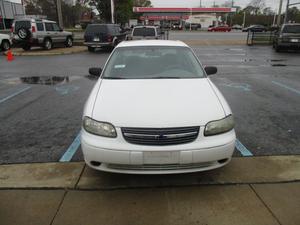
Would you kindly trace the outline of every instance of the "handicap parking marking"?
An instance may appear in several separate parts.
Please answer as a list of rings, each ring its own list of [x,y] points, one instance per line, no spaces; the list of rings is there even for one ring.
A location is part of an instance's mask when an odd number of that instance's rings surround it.
[[[242,155],[243,156],[248,157],[253,156],[253,155],[250,150],[248,150],[237,138],[236,141],[235,145],[237,149]]]
[[[289,86],[276,81],[272,81],[272,83],[278,86],[282,87],[295,93],[300,95],[300,91],[291,87],[289,87]]]
[[[8,100],[26,91],[30,89],[31,87],[32,86],[27,86],[29,87],[26,87],[8,96],[4,98],[0,99],[0,104],[3,103]]]
[[[246,83],[232,83],[226,84],[228,83],[222,83],[224,84],[220,84],[220,85],[228,87],[242,90],[246,92],[252,91],[251,90],[251,85],[250,85]]]
[[[74,156],[78,149],[81,143],[80,136],[81,136],[81,132],[80,131],[72,143],[60,159],[59,162],[67,162],[71,161],[72,157]]]

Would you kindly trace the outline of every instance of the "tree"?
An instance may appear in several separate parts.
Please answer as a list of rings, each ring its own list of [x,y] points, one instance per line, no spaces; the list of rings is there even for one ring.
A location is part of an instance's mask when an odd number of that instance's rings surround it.
[[[130,18],[131,18],[133,14],[132,10],[133,6],[140,7],[151,7],[151,1],[149,0],[114,0],[115,6],[115,12],[116,22],[119,23],[123,24],[127,23]],[[102,22],[110,22],[111,20],[111,10],[110,12],[111,4],[110,6],[111,0],[85,0],[85,4],[95,7],[99,13]]]
[[[250,7],[248,8],[251,9],[251,14],[252,14],[256,15],[261,13],[261,11],[265,8],[266,4],[265,0],[251,0],[247,7],[246,8]]]
[[[232,7],[233,2],[230,0],[225,1],[221,6],[224,7]]]
[[[47,16],[47,19],[57,21],[56,0],[25,0],[24,2],[25,10],[27,15],[43,15]],[[63,20],[66,27],[70,27],[75,25],[75,24],[79,22],[81,15],[82,11],[84,10],[84,6],[78,3],[74,6],[69,5],[62,1],[62,8]]]
[[[270,8],[272,7],[267,7],[263,9],[263,14],[266,15],[273,15],[276,13]]]
[[[133,6],[138,7],[152,7],[152,4],[150,0],[134,0],[133,2]]]

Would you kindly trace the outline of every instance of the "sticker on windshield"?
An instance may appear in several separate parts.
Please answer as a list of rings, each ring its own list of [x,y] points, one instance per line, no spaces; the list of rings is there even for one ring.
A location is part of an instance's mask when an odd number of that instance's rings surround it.
[[[114,68],[116,69],[125,68],[127,66],[125,65],[115,65]]]

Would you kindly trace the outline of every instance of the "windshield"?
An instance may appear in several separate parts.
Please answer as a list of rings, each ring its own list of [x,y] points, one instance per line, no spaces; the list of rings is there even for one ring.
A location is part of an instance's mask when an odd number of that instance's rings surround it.
[[[200,78],[204,77],[203,69],[191,50],[186,47],[172,47],[152,46],[150,47],[124,47],[116,49],[108,63],[104,72],[103,77],[105,79],[152,79],[185,78]]]
[[[300,25],[288,25],[284,26],[284,27],[282,32],[285,33],[300,33]]]
[[[88,25],[88,28],[87,26],[85,33],[86,31],[86,34],[101,33],[106,33],[107,31],[107,26],[103,25]]]
[[[155,28],[150,28],[142,27],[140,28],[134,28],[133,35],[134,36],[155,36]]]

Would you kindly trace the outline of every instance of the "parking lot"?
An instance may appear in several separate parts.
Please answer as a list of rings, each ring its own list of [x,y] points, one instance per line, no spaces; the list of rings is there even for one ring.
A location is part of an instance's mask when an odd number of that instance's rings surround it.
[[[88,68],[98,66],[102,67],[109,56],[108,52],[99,51],[95,53],[86,52],[70,55],[46,56],[17,56],[13,62],[7,62],[4,56],[0,56],[0,118],[1,122],[0,133],[0,143],[1,147],[0,158],[0,164],[39,162],[78,161],[83,161],[78,135],[80,131],[83,106],[96,80],[94,77],[88,76]],[[218,67],[218,74],[211,76],[211,80],[216,84],[223,94],[231,107],[235,117],[238,140],[234,157],[278,155],[294,155],[300,153],[299,145],[300,141],[300,122],[299,118],[300,106],[299,96],[300,92],[300,54],[296,52],[275,53],[270,46],[223,45],[207,46],[192,46],[203,65],[214,65]],[[202,33],[183,34],[185,33],[176,32],[169,37],[176,39],[195,40]],[[237,36],[244,38],[245,33],[231,34],[233,40]],[[222,37],[228,34],[218,34]]]
[[[298,225],[300,220],[299,213],[300,147],[300,52],[285,52],[277,53],[269,46],[256,45],[246,46],[246,34],[241,32],[221,33],[215,34],[204,32],[170,32],[170,38],[183,40],[192,47],[204,66],[217,66],[218,73],[209,77],[224,95],[234,114],[237,139],[232,161],[227,165],[218,169],[190,174],[146,175],[107,173],[91,169],[83,161],[80,138],[81,124],[84,104],[98,78],[89,75],[88,68],[93,67],[103,67],[110,53],[106,51],[99,51],[91,53],[87,51],[63,55],[64,49],[54,49],[55,54],[45,55],[48,51],[31,50],[32,55],[15,56],[13,61],[8,62],[5,55],[0,56],[0,225],[36,225],[129,224],[162,224],[176,224],[271,225]]]

